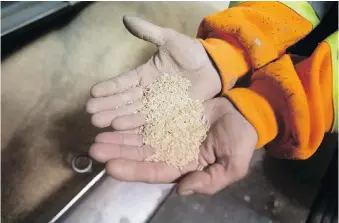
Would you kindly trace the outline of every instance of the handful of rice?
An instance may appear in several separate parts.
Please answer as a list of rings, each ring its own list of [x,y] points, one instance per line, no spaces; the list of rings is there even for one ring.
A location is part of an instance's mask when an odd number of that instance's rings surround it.
[[[202,102],[191,99],[188,94],[188,88],[192,85],[188,79],[175,75],[164,74],[157,80],[146,88],[142,99],[143,107],[141,111],[146,115],[146,124],[141,127],[140,131],[145,144],[151,146],[154,150],[154,154],[147,158],[146,161],[163,161],[170,165],[180,168],[185,165],[193,161],[198,161],[199,147],[206,137],[209,126],[203,119],[203,107]]]

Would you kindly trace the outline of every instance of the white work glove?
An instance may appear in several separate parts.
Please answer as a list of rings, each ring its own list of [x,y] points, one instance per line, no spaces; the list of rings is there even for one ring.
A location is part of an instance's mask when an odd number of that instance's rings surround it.
[[[153,149],[148,146],[143,144],[142,136],[138,133],[138,129],[125,131],[118,131],[101,133],[96,138],[95,142],[91,147],[89,153],[93,158],[99,162],[106,163],[106,169],[108,174],[116,179],[124,181],[131,181],[151,183],[168,183],[180,180],[177,189],[178,193],[184,195],[189,195],[194,193],[203,194],[213,194],[241,179],[247,174],[250,162],[259,138],[254,128],[231,103],[225,98],[219,97],[204,102],[204,109],[206,117],[211,125],[210,131],[208,132],[207,137],[200,147],[200,151],[198,160],[200,165],[205,169],[202,171],[196,171],[200,167],[195,161],[185,166],[180,170],[164,162],[149,162],[144,160],[153,154]]]
[[[221,90],[222,85],[220,77],[217,71],[202,44],[196,39],[177,32],[168,28],[164,28],[154,25],[139,18],[124,16],[123,21],[125,26],[131,34],[139,38],[158,45],[158,51],[152,56],[148,62],[130,71],[108,80],[94,85],[91,90],[91,94],[93,98],[88,101],[86,108],[89,113],[93,114],[92,119],[92,124],[100,128],[111,126],[117,130],[124,130],[136,128],[144,124],[145,120],[143,115],[138,112],[142,105],[140,99],[143,93],[143,89],[148,85],[155,81],[159,76],[165,73],[173,75],[179,75],[190,80],[193,86],[189,89],[190,97],[203,101],[210,99],[217,95]]]

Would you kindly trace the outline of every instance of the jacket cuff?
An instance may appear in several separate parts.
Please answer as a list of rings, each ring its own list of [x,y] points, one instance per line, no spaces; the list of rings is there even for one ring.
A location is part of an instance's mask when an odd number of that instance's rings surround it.
[[[265,98],[254,91],[250,89],[246,88],[236,88],[229,91],[226,95],[242,114],[252,125],[255,129],[258,135],[258,142],[256,148],[260,148],[262,147],[271,141],[277,136],[278,130],[278,126],[274,111],[270,104]]]
[[[219,39],[213,38],[209,38],[205,40],[199,39],[202,44],[209,55],[213,60],[218,69],[221,78],[222,84],[222,94],[226,93],[229,89],[233,87],[233,86],[239,78],[243,76],[249,71],[250,67],[249,63],[246,59],[245,51],[241,49],[240,45],[234,37],[229,37],[227,41]]]

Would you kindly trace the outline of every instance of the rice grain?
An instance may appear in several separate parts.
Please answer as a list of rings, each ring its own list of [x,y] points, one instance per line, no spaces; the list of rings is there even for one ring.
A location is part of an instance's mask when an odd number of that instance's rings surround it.
[[[164,74],[157,80],[146,88],[142,100],[143,106],[141,110],[146,116],[146,124],[140,128],[140,132],[143,137],[144,144],[149,145],[154,149],[154,154],[146,159],[146,161],[163,161],[170,165],[180,168],[190,162],[198,160],[199,148],[206,136],[209,126],[207,122],[203,120],[203,107],[202,102],[191,99],[188,94],[188,90],[191,85],[189,80],[177,75]]]

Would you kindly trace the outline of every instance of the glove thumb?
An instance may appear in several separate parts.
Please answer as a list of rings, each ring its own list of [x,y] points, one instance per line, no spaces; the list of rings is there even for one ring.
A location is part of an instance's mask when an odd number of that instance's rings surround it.
[[[127,16],[125,15],[123,18],[123,22],[126,28],[130,33],[136,37],[157,45],[158,46],[165,44],[168,40],[172,39],[174,36],[178,34],[176,31],[170,29],[157,26],[140,18]]]

